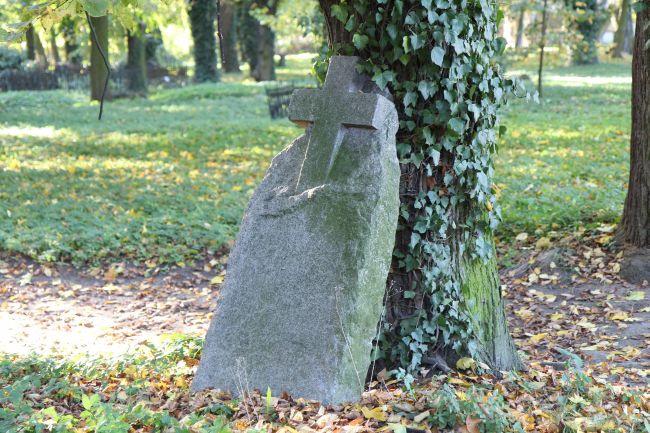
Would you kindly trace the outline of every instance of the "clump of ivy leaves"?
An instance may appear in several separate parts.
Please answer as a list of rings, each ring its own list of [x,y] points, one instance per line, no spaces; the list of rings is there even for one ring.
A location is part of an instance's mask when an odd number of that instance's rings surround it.
[[[398,230],[409,232],[408,243],[395,246],[401,272],[420,272],[420,284],[403,293],[405,298],[414,298],[417,292],[428,298],[428,308],[421,307],[397,326],[386,324],[380,337],[376,355],[398,369],[396,374],[410,385],[420,369],[423,357],[430,348],[443,342],[459,355],[478,358],[476,332],[462,296],[457,254],[489,261],[493,253],[492,234],[500,218],[493,182],[493,157],[497,149],[497,136],[506,130],[500,125],[498,111],[509,95],[520,93],[519,83],[514,79],[506,78],[495,60],[505,50],[505,40],[497,36],[498,25],[503,15],[492,0],[346,0],[332,6],[331,12],[352,36],[350,43],[335,43],[315,66],[318,76],[324,80],[328,57],[337,54],[358,56],[365,61],[359,67],[359,72],[367,74],[382,89],[389,88],[398,111],[400,123],[397,138],[398,155],[402,166],[410,164],[423,171],[425,186],[414,194],[402,194]]]

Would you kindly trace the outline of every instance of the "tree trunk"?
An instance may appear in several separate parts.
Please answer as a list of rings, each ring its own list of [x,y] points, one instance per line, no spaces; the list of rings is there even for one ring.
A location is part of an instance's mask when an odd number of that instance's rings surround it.
[[[542,96],[543,92],[542,86],[543,82],[543,67],[545,47],[545,43],[547,27],[547,0],[543,0],[543,4],[542,19],[540,41],[540,52],[539,56],[538,77],[538,92],[540,97]]]
[[[648,30],[644,29],[647,24],[649,9],[637,12],[635,42],[633,54],[632,75],[632,119],[629,185],[619,232],[625,243],[638,248],[650,248],[650,101],[650,65],[648,61],[648,51],[645,45],[648,38]]]
[[[220,0],[218,7],[218,30],[220,45],[221,61],[222,69],[227,73],[239,72],[239,63],[237,49],[237,30],[236,11],[232,0]]]
[[[575,65],[581,65],[596,64],[599,62],[597,45],[599,36],[609,16],[603,11],[599,0],[585,0],[583,1],[573,0],[574,17],[573,30],[579,37],[572,47],[572,63]],[[582,17],[587,14],[593,14],[593,18],[585,19]],[[585,13],[578,13],[582,10]]]
[[[195,81],[200,83],[203,82],[215,82],[219,79],[217,67],[217,48],[215,32],[216,8],[216,0],[190,0],[188,6],[188,13],[194,46],[193,51],[195,63]]]
[[[52,56],[55,65],[59,65],[61,63],[61,59],[58,48],[56,38],[56,34],[53,28],[51,28],[50,31],[50,44]]]
[[[35,31],[31,23],[27,28],[25,36],[27,48],[27,56],[28,60],[34,61],[36,58],[36,54],[34,42],[34,37]]]
[[[37,31],[34,29],[32,34],[33,36],[33,41],[35,52],[35,61],[38,66],[43,69],[47,68],[48,64],[47,56],[43,45]]]
[[[93,37],[91,29],[90,34],[91,42],[90,65],[90,82],[91,100],[101,100],[102,96],[104,92],[105,84],[109,72],[102,56],[102,52],[108,62],[108,45],[109,39],[108,16],[101,17],[91,17],[90,20],[94,29],[97,39],[97,43]],[[105,97],[109,99],[109,89],[107,88]]]
[[[249,65],[249,74],[252,76],[257,67],[258,54],[257,43],[257,36],[259,31],[260,23],[249,13],[253,3],[249,1],[241,1],[237,7],[237,36],[239,40],[243,59]]]
[[[258,43],[257,62],[255,70],[253,72],[253,78],[257,81],[271,81],[276,79],[274,57],[275,51],[275,35],[272,29],[266,25],[260,25],[258,31]]]
[[[517,355],[515,347],[508,331],[495,257],[487,261],[471,259],[460,245],[460,241],[451,236],[447,243],[452,255],[448,258],[454,273],[460,282],[460,290],[467,307],[464,313],[471,317],[477,331],[475,344],[480,358],[492,368],[500,370],[507,370],[523,367]],[[420,307],[435,314],[438,305],[432,305],[432,297],[427,295],[430,289],[423,287],[423,276],[419,270],[408,270],[401,266],[397,255],[406,250],[412,237],[411,222],[402,219],[399,224],[404,227],[397,230],[395,248],[396,252],[388,279],[385,300],[385,323],[393,335],[400,337],[400,323],[405,320],[418,321],[422,319],[414,314]],[[412,163],[401,163],[400,198],[402,206],[410,210],[415,210],[414,198],[429,191],[429,181],[433,178],[425,173],[423,166]],[[345,29],[340,21],[331,15],[331,8],[339,0],[318,0],[326,18],[330,48],[336,48],[339,44],[351,42],[351,36]],[[453,367],[458,357],[458,353],[451,349],[455,345],[453,341],[429,349],[422,362],[444,369],[449,366]],[[405,142],[410,135],[407,131],[399,130],[397,142]],[[416,292],[415,298],[409,301],[405,300],[404,295],[408,290]],[[433,176],[441,180],[444,176],[441,170]],[[402,101],[396,100],[396,105],[404,107]],[[416,215],[410,212],[409,218],[415,219]],[[462,222],[462,217],[458,216],[458,223]],[[437,101],[429,101],[433,105]]]
[[[526,10],[523,6],[519,14],[517,22],[516,39],[515,48],[518,49],[523,46],[523,39],[525,31],[525,16]]]
[[[145,28],[144,24],[140,23],[137,30],[127,32],[127,44],[128,48],[127,59],[127,87],[130,92],[137,95],[144,96],[147,94],[147,77],[146,54]]]
[[[79,45],[76,38],[75,21],[70,17],[65,17],[61,22],[61,27],[64,39],[64,50],[67,63],[75,65],[81,64],[81,55],[79,51]]]
[[[612,56],[615,58],[621,58],[624,53],[631,53],[630,38],[629,36],[632,18],[631,15],[631,5],[630,0],[622,0],[621,7],[617,21],[617,29],[614,38],[614,46],[612,52]]]

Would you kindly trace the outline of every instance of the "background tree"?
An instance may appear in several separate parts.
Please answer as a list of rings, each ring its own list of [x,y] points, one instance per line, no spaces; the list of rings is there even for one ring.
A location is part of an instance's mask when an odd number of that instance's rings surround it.
[[[279,0],[257,0],[254,4],[257,10],[257,16],[260,23],[257,27],[257,55],[255,67],[252,71],[252,77],[257,81],[266,81],[275,80],[275,64],[274,60],[275,50],[275,34],[269,22],[263,18],[265,16],[274,17],[277,12],[279,4]]]
[[[73,64],[77,65],[81,64],[82,58],[79,47],[79,43],[77,39],[77,18],[72,16],[65,16],[62,20],[60,25],[64,40],[64,49],[66,62],[69,64]]]
[[[216,8],[216,0],[189,0],[188,7],[188,13],[194,45],[193,50],[195,65],[195,82],[219,81],[217,66],[217,48],[215,32]]]
[[[134,94],[143,96],[147,94],[147,77],[145,23],[140,22],[135,30],[127,30],[127,63],[126,67],[127,81],[127,87],[129,91]]]
[[[609,13],[604,3],[600,0],[569,0],[567,4],[569,12],[569,28],[572,40],[571,55],[572,63],[576,65],[593,64],[598,63],[598,39],[601,33],[602,27],[609,21]]]
[[[57,34],[53,27],[51,27],[49,32],[50,36],[50,49],[52,56],[54,64],[55,65],[57,65],[61,63],[61,59],[57,43]]]
[[[521,365],[507,329],[492,240],[492,231],[498,218],[492,183],[492,163],[499,120],[497,109],[514,83],[505,79],[492,59],[503,51],[506,42],[497,37],[497,7],[493,2],[468,3],[461,1],[438,2],[415,0],[387,2],[376,0],[353,0],[345,3],[329,0],[319,0],[326,18],[331,53],[356,54],[367,61],[363,69],[379,87],[390,89],[398,109],[400,124],[397,140],[401,167],[401,217],[396,242],[395,257],[387,288],[385,325],[380,339],[378,355],[392,365],[401,365],[403,374],[415,375],[424,364],[445,368],[461,356],[471,356],[497,369],[512,369]]]
[[[622,57],[624,53],[632,53],[632,41],[634,32],[632,20],[632,9],[630,0],[622,0],[617,19],[617,28],[614,37],[614,46],[612,50],[612,56],[616,58]]]
[[[239,42],[241,47],[242,57],[248,64],[251,77],[257,66],[258,53],[257,46],[257,37],[260,25],[259,21],[251,14],[254,3],[250,0],[241,0],[237,6],[237,18],[238,24],[237,29]]]
[[[238,72],[240,69],[237,48],[237,18],[236,7],[233,0],[218,0],[218,30],[220,46],[221,60],[222,69],[227,73]]]
[[[90,86],[91,100],[101,100],[103,95],[108,98],[110,97],[110,88],[105,88],[106,82],[109,72],[104,61],[104,55],[107,63],[109,59],[108,45],[109,41],[109,22],[107,14],[102,16],[90,17],[90,22],[94,31],[96,38],[92,36],[92,30],[89,32],[91,41],[90,64]]]
[[[648,8],[645,4],[637,13],[633,54],[632,75],[632,120],[630,150],[630,172],[627,196],[625,201],[622,219],[619,228],[619,239],[632,250],[622,265],[622,275],[632,281],[641,282],[645,279],[650,281],[650,64],[648,54]]]

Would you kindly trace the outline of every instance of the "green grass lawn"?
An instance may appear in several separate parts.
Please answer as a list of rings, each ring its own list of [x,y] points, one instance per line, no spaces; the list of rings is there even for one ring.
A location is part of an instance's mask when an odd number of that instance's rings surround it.
[[[182,262],[217,248],[233,238],[248,198],[274,155],[301,132],[286,120],[270,121],[262,85],[236,82],[240,76],[226,76],[223,83],[153,92],[149,99],[118,100],[106,104],[104,121],[96,121],[97,105],[90,105],[85,94],[61,92],[15,92],[0,95],[0,250],[25,254],[43,261],[70,261],[78,264],[116,259],[170,263]],[[540,105],[516,100],[504,113],[508,132],[501,142],[496,174],[504,220],[499,230],[502,236],[524,231],[569,230],[585,224],[615,221],[621,211],[628,166],[630,65],[615,64],[592,67],[548,70],[544,97]],[[279,70],[279,77],[292,80],[307,74],[310,55],[290,59],[289,68]]]
[[[523,231],[571,230],[583,225],[616,222],[622,210],[629,167],[630,103],[630,66],[625,64],[602,64],[604,65],[553,69],[545,73],[544,92],[539,104],[516,101],[504,110],[504,122],[509,130],[500,143],[496,169],[496,182],[501,189],[500,197],[504,221],[499,230],[503,236]]]

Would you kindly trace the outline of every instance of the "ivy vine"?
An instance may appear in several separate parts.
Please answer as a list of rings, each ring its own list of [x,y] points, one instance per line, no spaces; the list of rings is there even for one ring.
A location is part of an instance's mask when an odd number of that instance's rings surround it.
[[[394,254],[400,273],[414,275],[400,295],[410,306],[411,313],[393,323],[387,321],[379,341],[377,354],[411,380],[419,372],[423,359],[437,351],[450,349],[458,355],[478,357],[477,333],[461,291],[463,258],[490,260],[493,251],[492,234],[500,218],[493,181],[493,157],[497,149],[497,136],[506,130],[500,125],[498,110],[506,101],[506,96],[516,91],[518,83],[513,79],[506,78],[495,59],[505,50],[505,40],[497,36],[497,27],[502,16],[493,0],[345,0],[331,6],[331,13],[344,27],[350,37],[331,44],[328,54],[356,55],[365,60],[360,66],[360,72],[368,74],[381,89],[389,88],[394,98],[400,118],[397,146],[403,174],[413,174],[416,181],[402,186],[398,239],[405,239],[397,244]],[[327,67],[327,58],[315,66],[322,79]]]

